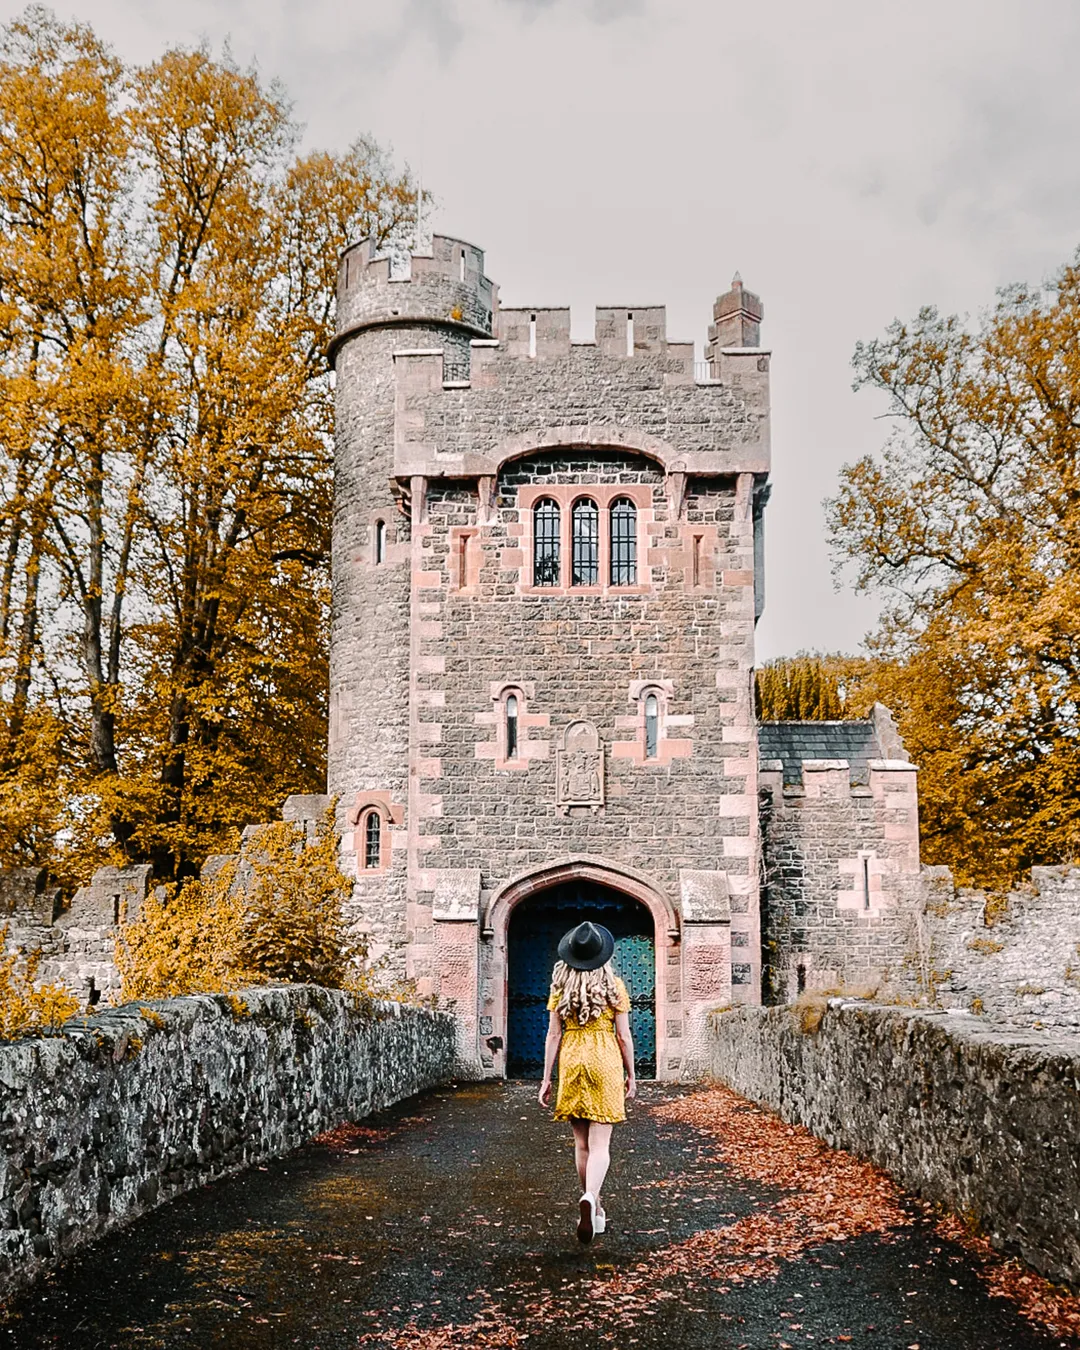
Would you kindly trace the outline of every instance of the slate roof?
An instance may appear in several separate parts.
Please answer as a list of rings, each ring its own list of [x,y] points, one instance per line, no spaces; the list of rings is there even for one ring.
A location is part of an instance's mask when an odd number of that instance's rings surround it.
[[[784,764],[784,783],[799,783],[801,779],[801,761],[809,759],[845,759],[850,765],[852,783],[865,785],[869,782],[868,760],[882,757],[872,720],[848,721],[794,721],[760,722],[759,727],[759,755],[761,760],[781,760]]]

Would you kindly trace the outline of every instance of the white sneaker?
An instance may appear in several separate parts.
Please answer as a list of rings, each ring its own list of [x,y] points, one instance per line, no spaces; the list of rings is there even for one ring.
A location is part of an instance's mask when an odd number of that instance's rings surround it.
[[[595,1215],[593,1227],[595,1235],[599,1235],[604,1233],[606,1229],[606,1213],[598,1209]]]
[[[581,1197],[579,1204],[579,1219],[577,1227],[577,1235],[580,1241],[587,1244],[591,1241],[596,1229],[596,1203],[592,1193],[586,1191]]]

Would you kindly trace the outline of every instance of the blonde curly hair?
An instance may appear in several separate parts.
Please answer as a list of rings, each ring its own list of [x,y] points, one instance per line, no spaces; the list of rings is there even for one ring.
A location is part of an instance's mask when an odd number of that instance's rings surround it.
[[[572,1020],[583,1026],[597,1018],[608,1008],[615,1008],[619,1000],[617,978],[610,960],[601,967],[588,971],[576,970],[560,960],[555,964],[552,975],[552,993],[558,995],[557,1012],[564,1021]]]

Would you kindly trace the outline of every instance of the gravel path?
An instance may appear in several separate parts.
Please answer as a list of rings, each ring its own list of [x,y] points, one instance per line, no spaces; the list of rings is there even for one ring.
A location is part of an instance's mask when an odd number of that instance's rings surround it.
[[[615,1131],[615,1158],[606,1193],[610,1230],[585,1249],[575,1239],[576,1197],[569,1133],[537,1108],[533,1085],[490,1083],[431,1093],[332,1135],[280,1161],[182,1198],[71,1261],[0,1317],[0,1349],[221,1347],[230,1350],[486,1347],[670,1347],[733,1350],[839,1344],[876,1350],[1022,1350],[1077,1344],[1024,1319],[1011,1302],[990,1296],[981,1266],[876,1174],[726,1094],[646,1084],[627,1124]]]

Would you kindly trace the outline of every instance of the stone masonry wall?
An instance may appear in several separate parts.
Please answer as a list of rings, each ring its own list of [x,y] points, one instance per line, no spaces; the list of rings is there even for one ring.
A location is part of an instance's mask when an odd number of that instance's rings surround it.
[[[119,1008],[69,1025],[59,1037],[0,1044],[0,1299],[73,1250],[138,1215],[216,1177],[287,1152],[324,1129],[365,1115],[449,1078],[456,1042],[452,1017],[394,1003],[360,1003],[347,993],[303,986],[248,990],[232,997],[200,996]]]
[[[347,839],[343,866],[355,874],[354,923],[364,933],[373,957],[389,956],[403,975],[408,857],[408,839],[404,816],[409,793],[410,699],[413,654],[410,625],[411,569],[411,520],[391,491],[390,452],[394,415],[393,350],[401,345],[430,346],[432,336],[420,330],[393,328],[365,332],[362,339],[346,344],[338,354],[335,469],[328,783],[339,800],[339,826]],[[364,876],[357,867],[351,828],[362,793],[383,793],[387,813],[387,866],[384,874]],[[378,521],[385,524],[385,556],[379,563],[375,555],[375,535]],[[352,396],[355,388],[364,390],[364,398]]]
[[[462,589],[446,584],[432,607],[441,620],[445,671],[424,684],[439,693],[441,776],[428,787],[439,806],[424,829],[437,843],[440,868],[478,868],[492,884],[571,853],[607,856],[652,875],[672,894],[678,894],[680,869],[724,866],[739,894],[731,909],[748,913],[750,820],[723,809],[726,796],[745,797],[748,767],[724,741],[738,704],[716,688],[717,667],[731,658],[725,629],[751,622],[742,586],[684,587],[682,568],[664,536],[675,531],[665,507],[663,475],[642,459],[596,453],[586,458],[552,454],[514,463],[499,479],[498,519],[482,533],[477,583]],[[519,491],[531,485],[646,486],[653,520],[648,531],[656,554],[650,586],[634,594],[520,594],[521,566],[507,559],[521,553]],[[579,717],[594,723],[606,748],[604,808],[561,813],[556,804],[556,751],[559,734]],[[741,558],[744,542],[732,536],[734,489],[728,486],[691,492],[686,509],[687,528],[699,526],[710,534],[709,565],[718,577]],[[433,488],[429,496],[425,570],[449,580],[453,530],[469,521],[474,502],[464,488]],[[516,767],[497,763],[498,690],[509,685],[522,689],[525,754]],[[667,685],[656,761],[644,762],[639,750],[635,686],[644,680]]]
[[[917,984],[919,927],[922,906],[915,769],[901,760],[870,760],[865,784],[853,783],[847,760],[805,760],[798,783],[785,782],[779,762],[763,761],[761,775],[763,878],[763,960],[766,1001],[786,1002],[805,989],[886,983],[895,989],[914,989]]]
[[[77,890],[66,908],[62,907],[60,893],[46,884],[46,872],[38,869],[16,869],[0,872],[0,924],[7,924],[7,949],[40,950],[39,979],[65,985],[89,1010],[119,994],[120,981],[115,959],[115,937],[118,925],[136,919],[149,885],[151,869],[147,864],[121,868],[107,867],[98,870],[89,883]]]
[[[730,945],[716,951],[726,967],[715,975],[736,1000],[750,995],[756,973],[755,816],[746,693],[754,604],[749,579],[750,521],[740,519],[734,483],[696,484],[688,491],[681,522],[670,512],[662,473],[641,457],[594,451],[538,455],[510,464],[499,477],[493,519],[475,538],[475,572],[462,586],[455,576],[455,534],[475,521],[475,495],[455,484],[434,484],[429,488],[421,567],[427,581],[425,619],[439,630],[421,648],[421,659],[439,653],[441,670],[425,664],[419,686],[437,730],[438,769],[423,785],[425,866],[478,874],[489,897],[511,878],[575,855],[603,858],[647,876],[670,896],[681,896],[684,872],[724,873],[730,896]],[[565,486],[581,492],[643,489],[643,550],[636,593],[531,592],[524,538],[530,510],[519,501],[526,489],[556,492]],[[580,718],[594,726],[603,750],[604,805],[559,809],[556,779],[561,737]],[[433,926],[438,876],[418,886],[413,973],[422,979],[436,975],[437,947],[421,945]],[[657,758],[646,762],[642,753],[638,690],[648,682],[663,691]],[[501,690],[519,690],[521,753],[513,765],[500,758]],[[665,1070],[681,1068],[683,994],[675,968],[667,988],[670,1037]],[[704,540],[701,585],[690,584],[688,542],[697,531]],[[498,987],[504,974],[494,959],[482,971],[482,982]]]
[[[1015,1255],[1052,1280],[1080,1286],[1080,1154],[1075,1147],[1080,1128],[1080,1038],[1002,1031],[970,1016],[857,1004],[829,1008],[817,1033],[803,1034],[789,1008],[733,1010],[714,1019],[712,1074],[741,1094],[806,1127],[832,1145],[864,1157],[889,1171],[903,1186],[974,1221],[996,1247]]]
[[[715,378],[695,380],[692,343],[668,343],[660,308],[654,340],[637,342],[632,356],[616,343],[570,343],[568,328],[564,347],[541,351],[534,360],[508,342],[472,342],[468,383],[444,379],[446,358],[442,350],[412,351],[397,356],[398,386],[393,470],[396,474],[458,477],[492,475],[509,459],[539,449],[595,443],[597,429],[603,428],[613,447],[646,450],[666,466],[689,475],[751,472],[766,475],[769,467],[768,396],[769,356],[754,349],[743,355],[729,354],[718,359]],[[502,311],[499,321],[505,325],[511,311]],[[597,314],[597,331],[604,325],[601,313]]]
[[[948,868],[930,867],[923,869],[923,919],[919,946],[923,983],[941,1006],[983,1012],[989,1019],[1018,1026],[1080,1031],[1080,869],[1065,867],[1032,868],[1030,885],[1003,896],[990,896],[978,891],[955,888]]]

